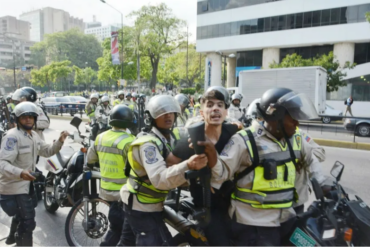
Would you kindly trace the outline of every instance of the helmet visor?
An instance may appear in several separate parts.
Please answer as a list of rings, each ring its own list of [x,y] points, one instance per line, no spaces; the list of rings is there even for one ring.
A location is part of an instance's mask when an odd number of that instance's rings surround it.
[[[308,97],[306,94],[300,93],[302,94],[297,94],[293,92],[292,92],[285,95],[279,99],[277,103],[281,106],[285,108],[293,119],[298,120],[307,120],[311,119],[320,118],[319,117],[315,108],[312,102]]]

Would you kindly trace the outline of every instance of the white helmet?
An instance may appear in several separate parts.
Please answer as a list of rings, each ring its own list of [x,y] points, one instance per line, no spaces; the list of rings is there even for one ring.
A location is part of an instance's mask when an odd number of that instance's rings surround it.
[[[168,113],[176,113],[181,114],[181,109],[179,104],[172,96],[166,95],[159,95],[152,97],[150,100],[150,105],[149,103],[146,109],[146,112],[149,112],[152,118],[156,119],[161,116]]]
[[[91,99],[95,98],[98,99],[99,99],[99,94],[95,93],[91,95],[90,98]]]
[[[122,91],[122,90],[118,92],[117,96],[124,95],[125,94],[124,91]]]
[[[17,118],[23,116],[31,116],[38,117],[38,110],[35,104],[31,102],[21,102],[14,108],[13,112],[14,114]]]
[[[247,119],[252,119],[261,118],[261,117],[258,111],[257,110],[257,103],[261,104],[261,98],[259,98],[254,100],[253,100],[251,104],[249,106],[247,110],[246,115]]]
[[[134,92],[133,94],[132,92],[132,96],[133,98],[137,98],[138,96],[138,94]]]
[[[109,97],[107,96],[103,96],[101,99],[102,104],[104,102],[109,102]]]
[[[234,93],[232,96],[232,102],[236,99],[237,99],[241,101],[242,101],[243,97],[243,95],[238,93]]]

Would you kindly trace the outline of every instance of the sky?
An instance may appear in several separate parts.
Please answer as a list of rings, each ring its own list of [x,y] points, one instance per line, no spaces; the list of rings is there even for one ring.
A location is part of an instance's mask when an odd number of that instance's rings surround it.
[[[0,17],[7,15],[14,16],[18,18],[22,13],[46,7],[51,7],[65,10],[75,17],[82,18],[86,22],[92,22],[94,14],[103,25],[118,23],[121,23],[121,17],[118,12],[98,0],[0,0]],[[175,16],[187,22],[189,27],[189,33],[191,33],[189,40],[195,43],[196,37],[196,16],[197,0],[104,0],[124,14],[124,25],[133,25],[132,20],[125,17],[132,11],[140,9],[144,5],[156,5],[164,2],[168,7],[172,9]]]

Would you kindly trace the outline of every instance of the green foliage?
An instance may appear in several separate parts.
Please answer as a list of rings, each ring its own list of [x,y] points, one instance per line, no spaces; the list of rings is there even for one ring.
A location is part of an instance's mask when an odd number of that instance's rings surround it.
[[[29,71],[25,72],[18,69],[15,72],[15,76],[16,80],[14,84],[14,70],[11,70],[9,69],[7,70],[0,71],[0,87],[7,87],[12,86],[14,90],[16,89],[18,85],[24,85],[29,83],[30,77],[31,75]]]
[[[34,54],[31,60],[34,65],[41,66],[49,63],[53,61],[59,62],[62,61],[67,60],[71,61],[71,64],[79,67],[86,67],[86,61],[88,65],[94,69],[99,69],[96,61],[102,54],[101,46],[98,40],[92,35],[86,35],[77,29],[69,29],[71,30],[46,35],[43,41],[35,44],[31,49]]]
[[[67,77],[72,73],[72,69],[68,66],[72,63],[71,62],[66,60],[67,61],[56,62],[52,62],[51,64],[43,66],[39,70],[35,70],[35,69],[31,71],[31,80],[30,80],[33,85],[42,87],[47,86],[51,89],[51,83],[57,83],[59,79],[64,79],[64,83],[65,82]]]
[[[199,83],[196,83],[195,88],[196,92],[200,93],[199,92],[201,91],[202,87],[203,86]]]
[[[196,93],[196,89],[194,88],[183,88],[182,90],[181,88],[181,93],[188,95],[188,94],[193,95]]]
[[[277,64],[277,63],[270,64],[270,68],[282,68],[295,67],[316,66],[320,66],[326,69],[328,74],[327,87],[327,92],[331,92],[336,91],[341,87],[346,85],[346,81],[343,80],[346,75],[341,69],[353,69],[356,64],[351,64],[348,62],[342,67],[340,66],[339,61],[335,59],[332,51],[327,55],[325,54],[321,56],[318,56],[312,59],[304,59],[299,55],[296,54],[288,55],[283,59],[281,63]]]
[[[135,49],[139,50],[141,57],[145,56],[149,58],[152,69],[150,88],[156,87],[159,62],[164,55],[171,54],[184,40],[186,34],[182,31],[185,26],[185,22],[175,17],[170,9],[163,3],[156,6],[143,6],[140,10],[132,12],[129,16],[135,18],[135,24],[134,41],[136,42]]]
[[[200,54],[196,52],[194,45],[189,45],[188,56],[188,74],[187,71],[187,58],[186,43],[185,46],[181,47],[181,51],[169,57],[165,60],[164,66],[160,66],[158,74],[158,80],[165,83],[172,83],[176,85],[179,85],[183,83],[187,84],[189,87],[193,87],[194,83],[202,83],[204,79],[204,66],[202,70],[201,65],[205,64],[205,56]]]
[[[76,66],[73,66],[73,69],[75,73],[74,84],[77,85],[85,85],[87,89],[88,86],[90,86],[90,89],[92,85],[98,85],[99,83],[98,78],[98,74],[96,71],[89,67],[82,69]]]

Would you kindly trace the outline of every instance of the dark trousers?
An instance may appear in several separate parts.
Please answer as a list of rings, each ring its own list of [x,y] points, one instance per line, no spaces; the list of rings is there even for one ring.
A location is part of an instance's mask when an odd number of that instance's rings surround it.
[[[121,239],[119,246],[155,246],[170,245],[172,237],[170,233],[163,220],[163,212],[143,212],[130,209],[126,204],[124,204],[125,214],[125,219],[122,230]]]
[[[231,225],[232,237],[233,245],[238,246],[281,246],[280,233],[280,227],[273,227],[251,226],[238,223],[233,219]]]
[[[100,245],[101,246],[116,246],[120,240],[120,238],[124,221],[125,215],[123,209],[123,203],[121,202],[109,202],[110,206],[110,207],[108,215],[109,224],[110,222],[109,228],[106,234],[104,235],[103,240]]]
[[[32,246],[33,240],[33,231],[36,227],[35,216],[35,209],[34,209],[37,205],[37,198],[32,188],[30,194],[8,195],[0,195],[0,204],[2,209],[8,216],[13,217],[12,222],[11,228],[16,228],[15,235],[16,242],[17,246]],[[33,188],[32,182],[30,187]]]

